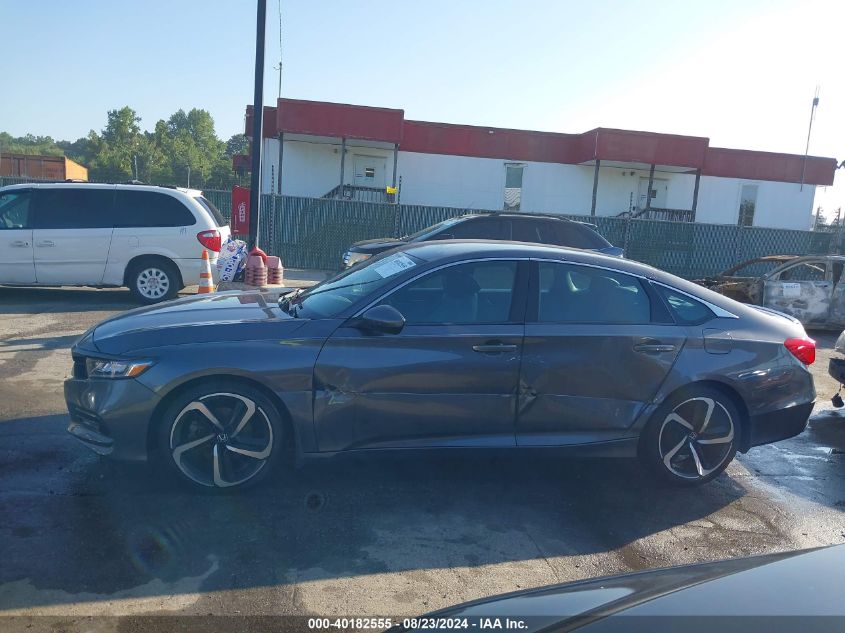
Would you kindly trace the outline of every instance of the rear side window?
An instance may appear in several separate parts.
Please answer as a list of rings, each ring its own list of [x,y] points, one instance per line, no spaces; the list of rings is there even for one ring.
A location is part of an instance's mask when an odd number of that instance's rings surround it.
[[[644,324],[651,322],[651,301],[640,281],[634,277],[613,271],[577,265],[552,262],[538,262],[538,286],[539,293],[537,308],[538,323],[619,323]]]
[[[0,193],[0,230],[10,230],[31,228],[30,215],[30,208],[31,192],[24,190],[14,190],[9,192]]]
[[[173,227],[190,226],[196,224],[196,219],[189,209],[177,198],[163,193],[144,191],[118,190],[116,196],[116,201],[113,221],[116,228],[165,227]]]
[[[507,221],[497,218],[489,218],[485,217],[472,219],[457,223],[452,226],[445,229],[431,239],[479,239],[506,240],[511,238],[507,235],[508,224]]]
[[[555,222],[560,245],[586,249],[600,249],[612,246],[609,242],[589,226],[572,222]]]
[[[35,190],[33,198],[34,224],[36,229],[69,229],[112,228],[112,212],[114,196],[114,189],[83,188],[49,188]]]
[[[560,242],[554,221],[526,218],[512,218],[513,234],[513,240],[517,241],[553,245],[559,245]]]
[[[686,295],[657,284],[652,284],[659,294],[663,299],[676,322],[683,325],[698,325],[711,319],[715,316],[711,310],[704,304]]]
[[[227,226],[228,222],[223,215],[215,205],[205,198],[200,196],[194,198],[197,202],[207,210],[212,216],[217,226],[220,227]]]

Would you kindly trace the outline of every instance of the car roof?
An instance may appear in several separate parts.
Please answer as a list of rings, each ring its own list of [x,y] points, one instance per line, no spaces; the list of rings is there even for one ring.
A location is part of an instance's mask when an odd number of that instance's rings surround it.
[[[593,224],[564,217],[560,215],[549,213],[521,212],[509,211],[494,211],[476,211],[454,218],[457,220],[462,220],[480,217],[500,217],[515,218],[546,219],[584,225],[594,227]]]
[[[100,183],[77,181],[56,181],[54,182],[34,182],[9,185],[4,187],[0,187],[0,192],[28,189],[75,188],[107,189],[151,191],[167,193],[176,191],[192,197],[203,195],[201,190],[176,187],[153,185],[130,183]]]

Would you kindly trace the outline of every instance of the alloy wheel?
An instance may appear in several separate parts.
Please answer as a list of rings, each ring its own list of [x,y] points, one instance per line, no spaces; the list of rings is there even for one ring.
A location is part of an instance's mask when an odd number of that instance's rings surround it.
[[[183,474],[198,484],[209,487],[225,488],[243,484],[256,476],[267,464],[271,454],[274,440],[272,425],[265,411],[250,398],[234,393],[213,393],[201,397],[187,404],[176,417],[171,427],[170,440],[170,449],[173,461]]]
[[[677,405],[665,418],[660,429],[658,441],[659,454],[666,469],[676,476],[688,480],[693,480],[705,478],[722,466],[732,454],[735,425],[727,408],[716,400],[708,397],[696,397],[684,401]]]
[[[152,300],[159,299],[167,295],[170,288],[170,279],[166,272],[159,268],[151,267],[140,271],[136,279],[136,286],[139,292],[144,298]]]

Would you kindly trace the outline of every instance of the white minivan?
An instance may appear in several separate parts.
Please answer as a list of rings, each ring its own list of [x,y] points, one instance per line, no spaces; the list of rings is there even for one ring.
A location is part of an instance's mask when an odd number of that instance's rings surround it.
[[[15,185],[0,188],[0,284],[51,286],[127,286],[138,301],[149,304],[172,298],[184,286],[198,283],[203,250],[208,250],[213,270],[221,245],[230,235],[229,226],[219,210],[196,190],[129,184],[65,183]]]

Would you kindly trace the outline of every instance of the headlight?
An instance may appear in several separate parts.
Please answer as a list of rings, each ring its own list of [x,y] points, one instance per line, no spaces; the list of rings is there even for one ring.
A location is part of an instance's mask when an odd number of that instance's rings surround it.
[[[346,267],[350,267],[360,262],[370,258],[372,254],[352,252],[347,252],[344,256],[343,260]]]
[[[95,378],[130,378],[135,377],[141,374],[154,364],[148,360],[129,360],[123,361],[86,358],[86,370],[88,377]]]

